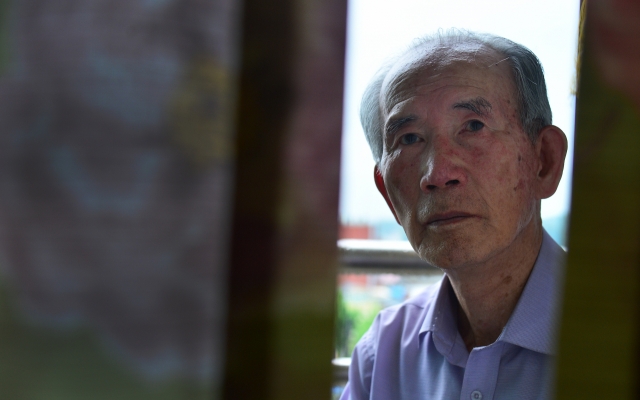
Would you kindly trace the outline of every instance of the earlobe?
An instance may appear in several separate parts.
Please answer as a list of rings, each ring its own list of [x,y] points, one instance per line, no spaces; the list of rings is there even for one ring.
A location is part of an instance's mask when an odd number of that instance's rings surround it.
[[[377,165],[374,168],[374,180],[377,188],[385,200],[393,215],[399,225],[401,225],[394,208],[392,203],[389,197],[384,180],[379,169]]]
[[[567,151],[567,138],[563,131],[559,128],[552,125],[548,125],[541,130],[537,139],[536,146],[539,162],[540,162],[537,177],[539,186],[540,198],[547,198],[553,195],[556,191],[563,173],[564,163]]]

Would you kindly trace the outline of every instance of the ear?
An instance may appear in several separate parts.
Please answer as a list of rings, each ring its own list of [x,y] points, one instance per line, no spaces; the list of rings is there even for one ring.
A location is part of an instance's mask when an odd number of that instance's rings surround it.
[[[384,198],[387,204],[395,218],[398,224],[401,225],[394,208],[392,203],[389,197],[384,180],[379,169],[377,165],[374,168],[374,180],[377,188]]]
[[[537,155],[540,162],[537,177],[540,198],[547,198],[553,195],[557,189],[562,175],[568,145],[566,136],[560,128],[549,124],[540,131],[536,144]]]

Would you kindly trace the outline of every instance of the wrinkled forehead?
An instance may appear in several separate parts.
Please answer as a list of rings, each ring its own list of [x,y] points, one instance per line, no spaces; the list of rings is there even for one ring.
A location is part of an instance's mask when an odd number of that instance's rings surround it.
[[[515,97],[515,88],[512,71],[507,58],[495,50],[478,43],[465,43],[453,45],[428,45],[417,49],[405,55],[396,61],[390,69],[383,81],[380,94],[380,105],[383,113],[387,113],[397,104],[420,87],[449,76],[466,77],[470,80],[489,82],[505,86]]]

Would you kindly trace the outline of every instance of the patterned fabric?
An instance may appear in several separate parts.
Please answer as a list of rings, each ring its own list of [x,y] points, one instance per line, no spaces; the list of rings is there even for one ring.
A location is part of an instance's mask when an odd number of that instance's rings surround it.
[[[7,11],[7,51],[0,77],[0,216],[3,280],[20,301],[17,309],[32,326],[65,332],[88,326],[101,337],[107,351],[137,373],[153,378],[173,376],[208,382],[219,371],[224,324],[226,264],[233,166],[232,131],[229,124],[235,59],[235,0],[82,0],[58,1],[26,0],[12,2]]]

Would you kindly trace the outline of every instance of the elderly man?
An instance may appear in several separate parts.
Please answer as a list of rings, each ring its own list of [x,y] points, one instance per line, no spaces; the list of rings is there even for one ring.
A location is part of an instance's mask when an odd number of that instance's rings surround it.
[[[540,202],[554,193],[561,178],[567,146],[565,134],[551,123],[551,115],[541,65],[533,53],[524,47],[501,37],[456,31],[423,39],[381,70],[366,90],[361,109],[362,122],[376,162],[374,176],[376,185],[419,256],[446,272],[442,281],[416,298],[382,311],[354,350],[348,384],[342,398],[387,400],[410,399],[546,399],[552,395],[555,314],[558,304],[558,290],[564,252],[541,227]]]

